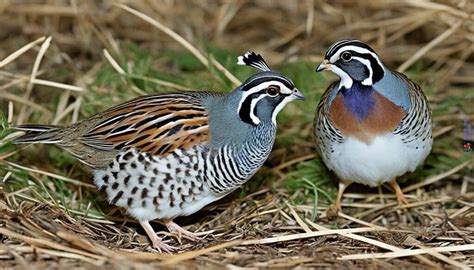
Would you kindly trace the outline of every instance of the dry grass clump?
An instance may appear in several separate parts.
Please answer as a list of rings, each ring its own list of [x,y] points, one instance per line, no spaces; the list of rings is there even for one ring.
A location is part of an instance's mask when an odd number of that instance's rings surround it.
[[[250,1],[188,1],[184,4],[171,1],[156,2],[152,1],[83,1],[73,2],[57,0],[45,2],[39,1],[35,4],[25,2],[5,1],[0,7],[4,15],[1,19],[4,26],[4,38],[21,34],[21,38],[7,39],[2,49],[17,48],[36,37],[51,33],[60,48],[70,56],[86,53],[98,57],[102,52],[93,48],[106,48],[114,53],[119,51],[117,40],[130,40],[140,43],[146,48],[177,47],[177,43],[144,20],[130,15],[124,10],[117,7],[117,3],[126,4],[165,24],[193,44],[211,43],[219,47],[240,51],[249,48],[265,53],[271,61],[280,61],[289,57],[311,61],[319,59],[326,48],[337,39],[355,37],[373,45],[386,62],[401,64],[400,69],[404,70],[421,58],[432,61],[438,69],[445,65],[452,65],[461,60],[472,59],[473,28],[472,15],[474,8],[470,1],[441,0],[436,2],[420,1],[388,1],[374,0],[355,3],[351,1],[270,1],[266,0]],[[458,71],[451,69],[451,76]]]
[[[467,125],[474,120],[473,107],[474,79],[473,75],[474,8],[470,1],[325,1],[321,0],[293,1],[121,1],[3,1],[0,5],[0,39],[0,107],[0,173],[3,177],[0,192],[0,267],[69,268],[73,267],[110,268],[147,268],[173,265],[188,268],[253,268],[302,266],[321,268],[474,268],[474,194],[472,153],[463,153],[462,140],[471,140]],[[10,141],[15,136],[7,126],[22,123],[70,124],[134,96],[154,91],[211,88],[227,90],[251,73],[234,67],[235,55],[248,49],[262,53],[271,65],[279,65],[309,97],[307,104],[291,106],[282,115],[278,142],[270,159],[254,179],[240,191],[192,216],[178,221],[203,235],[203,241],[194,243],[165,232],[159,232],[173,245],[181,247],[181,253],[172,255],[151,253],[144,231],[118,209],[107,206],[91,183],[89,172],[68,155],[53,147],[13,147]],[[393,193],[356,186],[350,188],[343,205],[344,213],[335,214],[331,208],[335,187],[331,177],[318,159],[311,142],[311,123],[318,98],[333,77],[314,74],[312,70],[332,41],[353,36],[373,45],[387,65],[406,72],[423,86],[433,108],[435,142],[432,153],[421,170],[408,176],[403,188],[412,204],[398,208]]]

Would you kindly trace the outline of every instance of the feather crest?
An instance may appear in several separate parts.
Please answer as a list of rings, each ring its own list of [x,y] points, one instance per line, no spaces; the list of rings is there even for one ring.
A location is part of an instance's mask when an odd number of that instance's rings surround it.
[[[237,64],[240,65],[245,65],[253,67],[258,69],[262,71],[271,71],[271,69],[265,61],[261,55],[254,52],[248,51],[243,56],[239,56],[238,59]]]

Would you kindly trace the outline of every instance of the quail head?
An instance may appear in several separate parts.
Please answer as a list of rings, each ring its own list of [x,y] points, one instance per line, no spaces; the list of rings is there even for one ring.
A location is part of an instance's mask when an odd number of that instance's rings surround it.
[[[372,48],[359,40],[342,40],[333,44],[327,51],[323,62],[317,67],[316,71],[330,70],[340,77],[339,81],[330,85],[323,95],[317,108],[314,130],[317,148],[324,162],[340,179],[336,203],[337,210],[341,209],[341,198],[346,187],[353,182],[374,186],[388,182],[396,193],[398,204],[408,203],[396,181],[397,177],[414,170],[429,154],[432,144],[432,119],[427,100],[419,86],[404,75],[386,67]]]
[[[239,57],[238,63],[262,69],[230,93],[203,92],[199,91],[155,94],[139,97],[111,108],[71,126],[27,125],[17,126],[16,129],[26,131],[25,135],[16,139],[15,143],[33,143],[54,144],[69,152],[92,169],[95,185],[106,194],[109,203],[126,209],[128,214],[139,221],[157,250],[169,252],[175,248],[164,243],[155,233],[149,222],[156,219],[170,230],[197,240],[197,236],[174,223],[173,218],[193,214],[205,206],[225,196],[249,180],[263,164],[272,149],[276,132],[276,116],[287,103],[304,97],[291,80],[279,73],[271,70],[260,55],[252,53]]]

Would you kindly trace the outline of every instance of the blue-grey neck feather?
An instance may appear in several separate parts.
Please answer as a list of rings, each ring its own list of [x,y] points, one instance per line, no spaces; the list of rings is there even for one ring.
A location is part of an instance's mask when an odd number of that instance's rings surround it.
[[[206,163],[203,176],[210,189],[219,197],[224,196],[249,180],[263,164],[268,157],[270,153],[274,143],[276,132],[276,125],[261,123],[257,125],[249,124],[241,120],[237,111],[242,95],[240,88],[225,96],[216,96],[205,98],[203,104],[209,110],[210,118],[210,141],[205,155]]]
[[[331,105],[333,101],[339,92],[340,91],[339,84],[339,83],[338,83],[331,85],[332,89],[331,89],[327,99],[327,102],[326,105],[328,109],[330,105]]]
[[[238,108],[242,95],[242,91],[235,90],[232,92],[223,96],[210,96],[203,101],[204,106],[209,110],[211,147],[220,147],[229,143],[241,144],[247,136],[253,127],[239,119]]]
[[[407,83],[397,76],[393,74],[390,70],[384,67],[385,70],[384,77],[373,85],[372,88],[398,106],[402,107],[406,111],[408,111],[411,105],[408,90],[409,92],[409,87]],[[327,106],[330,106],[332,102],[340,91],[339,84],[335,84],[331,90],[327,102]]]
[[[385,68],[385,72],[384,77],[373,85],[374,90],[375,90],[395,104],[402,107],[406,111],[408,111],[411,105],[410,103],[409,90],[409,85],[404,81],[400,78],[393,74],[389,69]]]

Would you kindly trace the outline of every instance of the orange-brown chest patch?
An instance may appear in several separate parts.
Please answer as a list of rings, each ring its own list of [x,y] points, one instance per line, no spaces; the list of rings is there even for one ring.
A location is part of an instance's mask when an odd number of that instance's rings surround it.
[[[329,110],[329,118],[335,127],[340,130],[343,135],[347,137],[352,137],[364,142],[369,143],[375,136],[385,134],[394,131],[399,124],[405,113],[403,109],[396,105],[380,94],[375,91],[372,94],[375,102],[367,116],[362,119],[357,118],[345,104],[343,94],[339,93],[333,101]]]

